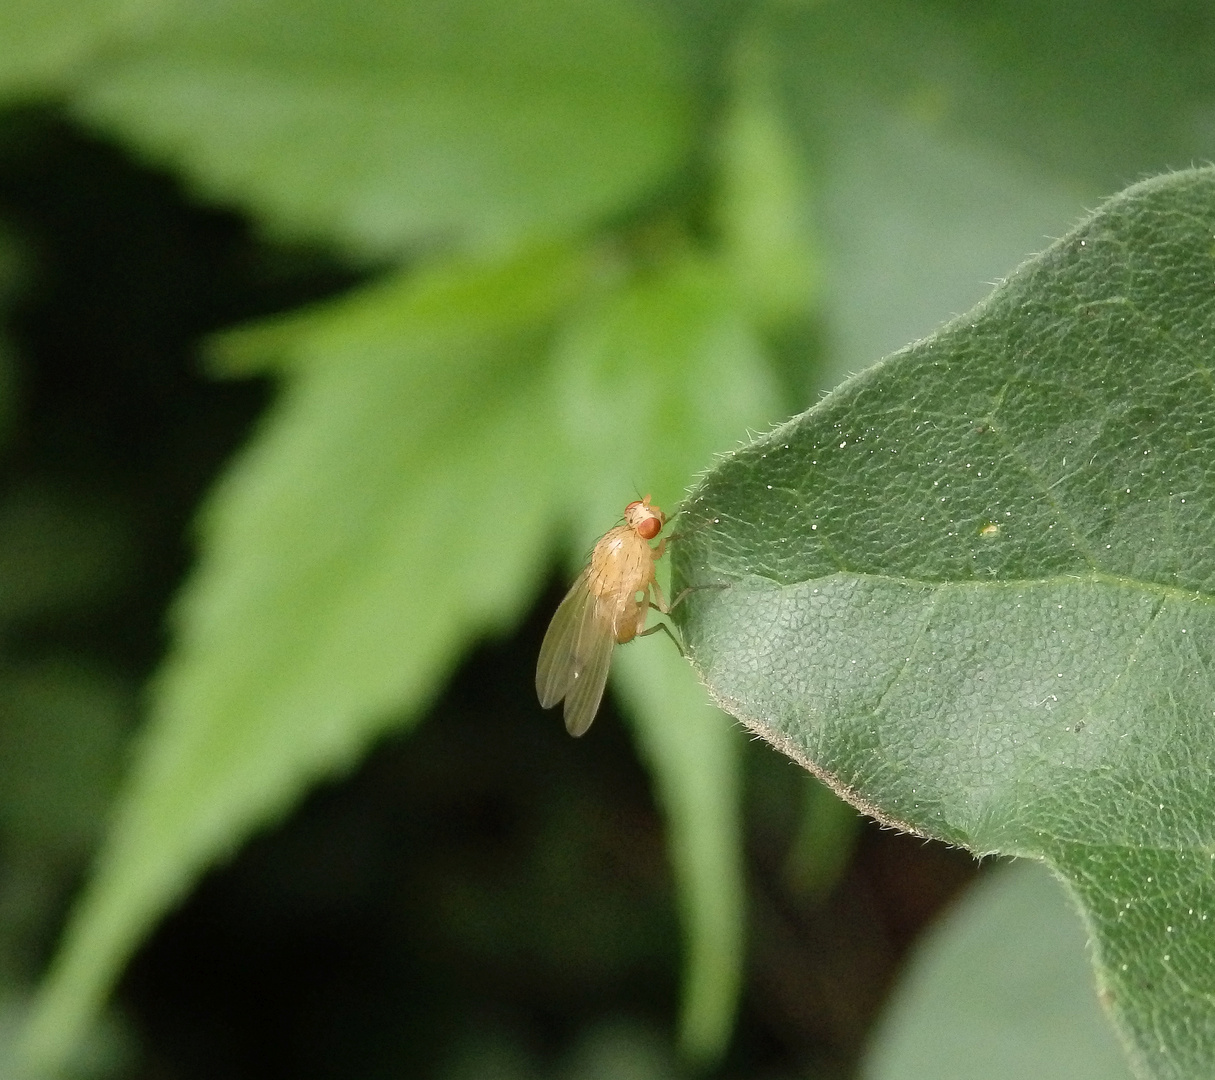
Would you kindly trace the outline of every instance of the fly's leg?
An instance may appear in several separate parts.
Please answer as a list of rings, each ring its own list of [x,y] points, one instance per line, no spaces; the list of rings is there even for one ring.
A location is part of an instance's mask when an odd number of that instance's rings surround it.
[[[680,591],[668,606],[661,590],[656,581],[651,584],[655,594],[653,605],[661,614],[670,614],[691,592],[707,589],[725,589],[731,587],[725,583],[687,586]]]
[[[681,655],[686,657],[682,644],[666,622],[659,622],[647,629],[644,624],[646,620],[648,607],[652,605],[660,614],[669,614],[670,608],[666,603],[661,589],[656,580],[650,582],[649,588],[652,592],[652,599],[648,594],[641,607],[636,637],[645,637],[661,631],[665,632],[675,644]]]
[[[689,586],[681,590],[668,605],[662,590],[656,579],[650,585],[653,595],[649,602],[661,614],[668,615],[693,591],[716,588],[730,588],[727,583]],[[643,609],[636,637],[645,637],[660,631],[667,633],[683,657],[687,655],[680,641],[666,622],[660,622],[649,628],[644,628],[645,614]]]
[[[645,637],[661,631],[665,632],[675,645],[681,656],[686,658],[686,654],[681,643],[666,622],[659,622],[654,625],[638,633],[636,637]]]

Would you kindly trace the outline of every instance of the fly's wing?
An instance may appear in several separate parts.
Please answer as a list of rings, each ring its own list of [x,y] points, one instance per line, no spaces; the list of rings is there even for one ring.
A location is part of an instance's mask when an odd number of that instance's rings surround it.
[[[599,616],[596,604],[587,584],[588,568],[579,576],[554,615],[542,644],[537,666],[536,689],[542,707],[548,708],[565,699],[565,717],[567,729],[573,734],[580,735],[590,726],[602,696],[614,640],[611,623]]]
[[[595,607],[587,584],[588,568],[581,573],[560,604],[549,625],[539,653],[536,676],[537,695],[543,708],[551,708],[565,697],[574,683],[578,667],[577,645],[587,611]]]
[[[572,682],[565,695],[564,718],[567,730],[571,736],[580,736],[588,730],[596,715],[602,698],[609,670],[611,657],[616,640],[610,618],[605,618],[593,601],[586,605],[576,645],[576,656]]]

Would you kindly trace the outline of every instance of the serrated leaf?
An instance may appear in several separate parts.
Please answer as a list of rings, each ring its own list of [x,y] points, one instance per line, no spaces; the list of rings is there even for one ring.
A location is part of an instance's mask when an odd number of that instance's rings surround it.
[[[1102,994],[1128,1041],[1140,1076],[1183,1078],[1207,1074],[1215,1060],[1215,841],[1212,776],[1215,761],[1215,393],[1210,360],[1215,331],[1215,171],[1193,169],[1133,186],[1008,280],[979,308],[844,385],[825,402],[714,468],[685,506],[685,541],[673,551],[676,587],[700,586],[676,614],[695,662],[721,705],[883,820],[980,851],[1043,857],[1073,884],[1092,932]]]
[[[185,170],[209,197],[243,203],[278,233],[334,239],[360,253],[393,253],[423,241],[508,246],[534,235],[555,236],[618,210],[662,177],[688,145],[688,103],[675,47],[658,12],[640,0],[530,0],[505,6],[490,0],[360,0],[336,5],[306,0],[271,0],[253,5],[237,0],[192,0],[82,85],[75,104],[82,114]]]
[[[264,341],[293,355],[292,375],[264,428],[213,494],[202,523],[202,560],[177,607],[175,646],[155,684],[149,722],[95,873],[73,917],[31,1021],[27,1046],[32,1062],[50,1067],[63,1060],[137,942],[205,867],[286,808],[314,781],[348,767],[377,735],[418,715],[471,638],[517,618],[539,576],[549,541],[562,450],[542,433],[553,428],[549,369],[536,360],[552,322],[581,286],[586,260],[561,250],[540,252],[501,267],[449,266],[377,290],[378,310],[359,297],[301,317],[296,325],[272,324]],[[257,328],[236,340],[246,355],[257,350]]]
[[[1046,868],[1026,861],[999,868],[977,883],[923,940],[895,991],[875,1034],[861,1075],[867,1080],[1116,1080],[1129,1076],[1120,1048],[1092,993],[1092,970],[1085,953],[1085,931],[1069,897]]]

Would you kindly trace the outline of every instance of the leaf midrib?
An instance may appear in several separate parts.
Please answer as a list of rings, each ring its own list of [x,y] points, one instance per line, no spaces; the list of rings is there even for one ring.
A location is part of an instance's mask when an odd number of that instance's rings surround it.
[[[823,582],[844,578],[859,581],[870,581],[926,590],[953,588],[997,589],[1087,583],[1133,589],[1164,599],[1215,604],[1215,595],[1196,588],[1191,589],[1100,571],[984,581],[979,579],[932,579],[840,569],[830,574],[784,582],[770,575],[754,572],[733,577],[733,582],[741,583],[749,579],[768,582],[781,590],[799,588],[813,582]]]

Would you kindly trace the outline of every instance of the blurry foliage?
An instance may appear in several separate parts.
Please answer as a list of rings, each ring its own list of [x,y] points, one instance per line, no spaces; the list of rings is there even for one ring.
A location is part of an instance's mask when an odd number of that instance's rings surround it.
[[[994,870],[948,913],[919,946],[874,1038],[861,1073],[865,1080],[906,1080],[915,1076],[943,1080],[1010,1080],[1030,1076],[1046,1080],[1124,1080],[1132,1075],[1092,989],[1092,973],[1086,958],[1084,927],[1077,921],[1070,897],[1044,866],[1020,860]]]
[[[63,1061],[141,942],[205,872],[325,780],[350,770],[388,732],[420,725],[320,804],[345,806],[359,827],[321,844],[311,832],[315,803],[207,886],[137,965],[129,987],[158,1063],[205,1037],[208,1075],[664,1076],[681,1067],[663,1043],[676,996],[673,910],[683,923],[682,1054],[708,1064],[727,1052],[742,973],[743,899],[754,909],[748,980],[727,1073],[847,1069],[902,948],[966,872],[964,859],[866,831],[790,766],[750,751],[661,641],[622,653],[617,688],[659,804],[656,811],[605,715],[584,745],[527,742],[561,723],[530,702],[529,671],[549,597],[541,589],[645,490],[669,510],[712,457],[811,403],[815,392],[961,310],[1098,197],[1143,173],[1210,157],[1215,136],[1215,21],[1205,3],[815,3],[358,0],[357,4],[16,0],[0,19],[0,304],[10,315],[0,337],[0,913],[0,976],[25,1000],[95,841],[116,776],[124,775],[95,865],[39,999],[28,1046],[46,1063]],[[200,925],[220,910],[241,954],[288,973],[219,1025],[191,995],[213,982],[219,1000],[249,974],[221,968]],[[381,963],[383,995],[363,1004],[338,956],[292,957],[288,928],[323,945],[322,927]],[[444,842],[478,840],[461,866],[518,879],[498,893],[447,865],[420,903],[406,869],[443,861]],[[447,797],[491,789],[499,766],[514,786],[444,833]],[[553,986],[514,1016],[491,1015],[533,965]],[[263,1003],[329,981],[297,1014],[262,1016]],[[591,873],[576,840],[590,832],[617,860]],[[553,800],[530,816],[496,823],[543,790]],[[533,622],[510,644],[472,649],[517,627],[535,603]],[[497,947],[501,988],[475,976]],[[653,854],[661,819],[674,881]],[[468,684],[494,689],[463,709],[458,694]],[[170,984],[188,1003],[156,1012]],[[193,968],[166,961],[188,939]],[[228,382],[201,376],[199,351]],[[0,1062],[14,1029],[0,1020]],[[146,722],[128,746],[141,699]],[[636,894],[621,883],[643,866]]]

